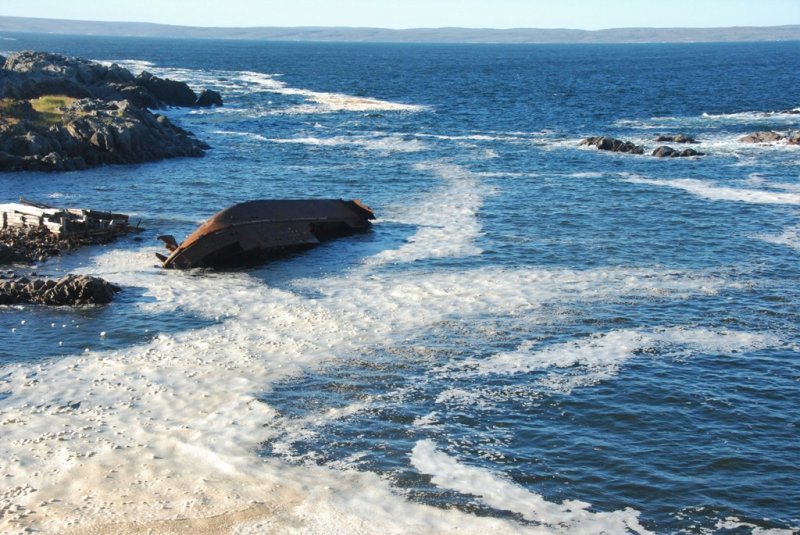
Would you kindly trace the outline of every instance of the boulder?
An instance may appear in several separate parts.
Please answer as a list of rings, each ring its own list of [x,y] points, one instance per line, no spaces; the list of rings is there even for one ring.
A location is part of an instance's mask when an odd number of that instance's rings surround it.
[[[684,143],[682,144],[691,143],[697,143],[697,141],[692,137],[681,134],[674,135],[660,135],[656,138],[655,142],[663,142]]]
[[[644,147],[636,145],[632,142],[624,141],[605,136],[598,136],[594,137],[590,137],[583,140],[579,145],[594,146],[600,150],[637,154],[644,154]]]
[[[683,157],[700,156],[705,154],[692,149],[676,150],[671,147],[667,146],[661,146],[652,151],[652,156],[659,157]]]
[[[32,303],[55,306],[95,305],[108,303],[112,300],[115,293],[121,290],[118,286],[112,284],[100,278],[82,275],[69,274],[57,280],[49,279],[37,279],[31,280],[25,277],[9,280],[0,280],[0,305],[7,305],[25,303]]]
[[[783,139],[782,135],[775,132],[769,131],[758,131],[760,132],[755,132],[741,138],[740,138],[739,142],[750,143],[769,143],[779,141]]]
[[[209,89],[204,89],[200,94],[197,99],[196,106],[200,107],[223,106],[222,96],[217,92]]]
[[[157,77],[144,70],[135,80],[136,84],[145,88],[157,99],[165,105],[170,106],[193,107],[197,101],[197,95],[186,83]]]
[[[800,132],[794,132],[789,135],[786,139],[787,139],[787,144],[794,145],[800,145]]]

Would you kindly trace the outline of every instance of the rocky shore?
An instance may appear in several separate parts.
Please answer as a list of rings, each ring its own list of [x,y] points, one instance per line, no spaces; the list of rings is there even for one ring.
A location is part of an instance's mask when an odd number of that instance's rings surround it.
[[[114,293],[121,291],[119,287],[97,277],[70,274],[58,279],[16,277],[6,280],[0,280],[0,305],[11,305],[29,303],[57,306],[69,306],[107,304],[112,300]]]
[[[582,146],[593,146],[600,150],[641,155],[645,154],[645,147],[642,145],[636,145],[629,141],[625,141],[605,136],[596,136],[584,139],[580,144]],[[671,157],[685,157],[702,156],[705,154],[690,148],[679,150],[665,145],[657,147],[649,155],[660,158]],[[695,139],[682,134],[675,135],[661,135],[656,138],[655,142],[670,142],[683,144],[696,143]]]
[[[51,257],[60,255],[66,251],[71,251],[85,246],[109,243],[119,236],[113,234],[101,235],[74,235],[63,237],[57,236],[44,227],[25,227],[0,229],[0,264],[44,262]]]
[[[61,171],[78,170],[105,164],[136,163],[183,156],[201,156],[209,147],[190,133],[175,125],[165,117],[149,110],[173,106],[196,107],[223,105],[219,93],[207,89],[198,95],[184,82],[159,78],[145,71],[137,76],[115,64],[107,66],[81,59],[40,52],[19,52],[0,60],[0,171],[38,170],[43,171]]]
[[[6,264],[10,266],[45,262],[51,257],[89,245],[110,243],[122,235],[141,230],[138,226],[130,227],[127,215],[93,210],[73,209],[63,210],[21,199],[20,203],[0,205],[4,228],[0,228],[0,265]],[[38,278],[34,272],[22,277],[12,270],[0,273],[0,305],[35,304],[62,306],[91,305],[109,303],[120,288],[100,278],[69,274],[57,279]],[[51,215],[59,221],[52,229],[53,222],[47,218]],[[42,214],[41,220],[35,214]],[[113,225],[109,220],[113,217]]]
[[[579,146],[590,146],[604,151],[643,155],[645,151],[645,145],[637,145],[632,142],[613,138],[608,136],[594,136],[583,139]],[[784,143],[788,145],[800,145],[800,132],[789,132],[785,134],[772,131],[758,131],[739,138],[739,142],[749,144],[761,144]],[[649,155],[661,158],[690,157],[703,156],[706,154],[691,148],[676,149],[666,145],[662,145],[655,148]],[[698,143],[695,138],[682,134],[665,134],[657,136],[654,141],[661,143],[665,142],[683,144],[694,144]]]

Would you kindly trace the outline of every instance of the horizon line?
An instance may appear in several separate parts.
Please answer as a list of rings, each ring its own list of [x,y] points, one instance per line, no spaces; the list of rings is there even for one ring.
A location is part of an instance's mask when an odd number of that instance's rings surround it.
[[[336,25],[331,26],[317,25],[298,25],[294,26],[284,25],[232,26],[209,26],[130,20],[107,20],[37,17],[0,15],[0,19],[15,19],[31,21],[66,22],[101,24],[125,24],[159,26],[193,29],[234,30],[283,29],[334,29],[357,30],[379,30],[393,32],[399,32],[421,30],[444,30],[513,31],[528,30],[545,31],[602,32],[620,30],[712,30],[800,28],[800,23],[773,25],[698,26],[624,26],[593,29],[561,27],[544,27],[522,26],[501,28],[497,27],[449,26],[422,26],[399,28],[376,26],[358,26]]]

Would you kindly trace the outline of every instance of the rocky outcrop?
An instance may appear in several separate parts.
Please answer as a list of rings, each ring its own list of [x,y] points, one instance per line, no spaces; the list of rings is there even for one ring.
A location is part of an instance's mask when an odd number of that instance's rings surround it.
[[[202,156],[208,146],[161,115],[151,113],[149,109],[167,106],[201,106],[222,105],[222,98],[217,92],[205,90],[199,98],[185,82],[163,79],[146,72],[136,76],[115,64],[107,66],[81,59],[40,52],[19,52],[4,58],[0,76],[0,171],[69,171],[107,164],[137,163],[173,157]]]
[[[197,99],[197,95],[186,83],[157,77],[146,71],[144,71],[136,77],[135,81],[137,85],[146,89],[159,101],[173,106],[186,107],[191,107],[196,105]]]
[[[682,157],[701,156],[705,154],[692,149],[688,148],[683,150],[676,150],[671,147],[667,146],[660,146],[653,151],[651,155],[657,157]]]
[[[208,104],[198,102],[198,95],[184,82],[159,78],[146,71],[135,77],[131,72],[115,64],[106,66],[83,59],[42,52],[25,51],[11,55],[3,60],[3,68],[0,72],[0,98],[29,99],[55,94],[78,98],[94,98],[104,100],[117,100],[128,99],[133,104],[140,107],[156,108],[168,106],[194,107]],[[220,97],[210,105],[223,105]]]
[[[0,305],[9,305],[27,303],[31,303],[56,306],[68,306],[106,304],[112,300],[115,293],[121,291],[119,287],[97,277],[70,274],[58,279],[49,279],[20,277],[9,280],[0,280]]]
[[[14,123],[0,124],[0,170],[14,171],[23,170],[59,171],[78,170],[104,164],[136,163],[180,156],[201,156],[208,146],[171,122],[164,116],[156,115],[125,100],[108,102],[95,99],[83,99],[74,102],[64,110],[60,124],[44,124],[24,119]]]
[[[223,106],[223,101],[221,96],[218,92],[208,89],[204,89],[200,94],[197,99],[196,106],[200,107]]]
[[[784,136],[778,133],[770,131],[758,131],[760,132],[755,132],[743,137],[738,141],[748,143],[769,143],[779,141],[785,138]]]
[[[654,140],[657,142],[668,142],[686,144],[693,144],[698,142],[694,138],[681,134],[677,134],[673,135],[660,135]]]
[[[51,257],[60,255],[62,252],[74,250],[84,246],[105,243],[109,243],[117,238],[118,234],[111,233],[97,234],[72,235],[65,237],[59,237],[52,233],[45,227],[11,227],[4,229],[0,229],[0,264],[43,262]]]
[[[641,155],[644,154],[644,147],[635,144],[631,142],[620,140],[605,136],[598,136],[584,139],[580,144],[584,146],[594,146],[601,150],[607,151],[628,153]]]

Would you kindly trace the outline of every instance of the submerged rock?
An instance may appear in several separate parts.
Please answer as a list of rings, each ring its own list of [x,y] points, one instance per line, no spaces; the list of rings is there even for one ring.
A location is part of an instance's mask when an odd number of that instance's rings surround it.
[[[606,136],[597,136],[584,139],[580,144],[581,145],[595,146],[600,150],[637,154],[644,154],[644,147],[640,146],[628,141],[624,141]]]
[[[22,277],[10,280],[0,280],[0,305],[8,305],[26,303],[31,303],[55,306],[68,306],[105,304],[111,301],[115,293],[122,289],[98,277],[70,274],[56,280],[36,278],[32,280],[26,277]]]
[[[705,154],[692,149],[688,148],[683,150],[676,150],[671,147],[667,146],[661,146],[652,151],[652,156],[659,157],[682,157],[701,156]]]

